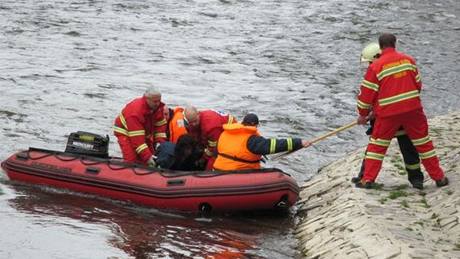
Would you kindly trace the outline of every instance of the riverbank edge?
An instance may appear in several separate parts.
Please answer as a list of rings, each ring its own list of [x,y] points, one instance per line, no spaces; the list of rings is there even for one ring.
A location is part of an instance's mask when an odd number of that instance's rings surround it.
[[[425,176],[424,190],[417,190],[409,184],[396,139],[392,141],[376,183],[382,184],[381,188],[368,190],[355,188],[350,179],[359,172],[365,147],[359,149],[319,170],[317,175],[302,185],[297,214],[300,220],[294,232],[299,242],[299,248],[302,258],[460,258],[460,191],[457,184],[460,178],[460,111],[429,120],[430,136],[433,141],[443,169],[450,182],[449,186],[438,188],[422,168]]]

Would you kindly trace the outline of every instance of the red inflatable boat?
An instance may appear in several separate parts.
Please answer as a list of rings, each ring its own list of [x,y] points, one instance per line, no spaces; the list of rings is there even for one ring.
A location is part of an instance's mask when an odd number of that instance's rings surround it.
[[[122,200],[127,200],[156,208],[186,211],[231,211],[288,208],[295,204],[298,198],[299,188],[295,180],[285,173],[278,169],[263,169],[259,170],[226,172],[202,171],[187,172],[166,170],[125,163],[113,158],[103,158],[71,153],[33,148],[18,152],[2,162],[1,166],[11,180],[46,185],[104,196]]]

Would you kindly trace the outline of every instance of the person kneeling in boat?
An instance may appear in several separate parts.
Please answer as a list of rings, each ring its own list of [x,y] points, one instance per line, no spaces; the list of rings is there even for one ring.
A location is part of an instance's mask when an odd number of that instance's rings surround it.
[[[164,105],[161,101],[161,94],[155,87],[149,87],[142,97],[135,99],[126,105],[120,114],[114,121],[114,135],[117,137],[123,157],[126,162],[136,162],[145,164],[151,166],[155,166],[153,152],[158,144],[166,141],[166,120],[164,119],[163,108]]]
[[[261,137],[257,129],[259,120],[256,114],[250,113],[244,117],[242,123],[228,124],[223,126],[224,130],[219,139],[217,149],[218,155],[214,165],[214,169],[222,171],[252,169],[260,169],[263,155],[279,153],[280,152],[297,150],[312,145],[308,141],[297,138],[277,139],[273,138],[269,139]]]
[[[200,170],[200,166],[198,162],[202,156],[203,152],[199,147],[198,143],[195,138],[188,134],[184,134],[179,137],[176,143],[168,141],[161,144],[158,148],[156,154],[157,157],[156,162],[159,167],[166,169],[187,171]]]

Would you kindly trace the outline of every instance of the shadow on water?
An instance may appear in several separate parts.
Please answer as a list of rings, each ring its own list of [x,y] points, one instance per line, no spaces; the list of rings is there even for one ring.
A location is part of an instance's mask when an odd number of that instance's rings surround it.
[[[261,248],[261,239],[266,236],[276,234],[280,236],[287,234],[294,224],[294,218],[291,212],[282,212],[274,213],[258,212],[205,216],[161,211],[128,203],[99,198],[89,195],[59,190],[53,188],[32,186],[16,183],[7,183],[15,193],[14,197],[7,201],[8,205],[16,210],[16,213],[31,215],[36,221],[38,217],[46,221],[55,217],[61,218],[58,222],[66,227],[75,228],[84,235],[85,229],[78,226],[75,221],[86,224],[91,224],[93,228],[109,230],[111,234],[106,240],[107,244],[122,251],[127,255],[134,258],[291,258],[295,252],[288,250],[294,248],[279,248],[283,241],[277,240],[276,249],[266,240]]]

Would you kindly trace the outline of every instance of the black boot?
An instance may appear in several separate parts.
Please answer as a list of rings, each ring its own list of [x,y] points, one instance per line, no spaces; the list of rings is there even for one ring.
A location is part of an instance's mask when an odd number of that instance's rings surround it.
[[[447,177],[444,177],[443,179],[436,181],[436,186],[439,187],[447,186],[449,183],[449,181]]]
[[[406,170],[408,174],[408,179],[411,184],[413,187],[414,188],[422,190],[423,188],[424,176],[420,169],[411,170],[406,168]]]

